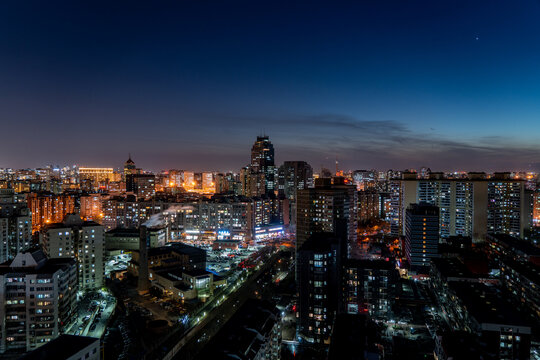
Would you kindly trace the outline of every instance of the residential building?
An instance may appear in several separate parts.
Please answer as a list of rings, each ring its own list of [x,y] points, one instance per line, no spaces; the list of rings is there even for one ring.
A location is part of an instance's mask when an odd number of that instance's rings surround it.
[[[399,277],[393,261],[379,260],[370,260],[348,259],[345,263],[343,276],[344,278],[344,289],[343,298],[344,306],[343,311],[352,314],[367,313],[372,316],[376,317],[385,316],[391,313],[391,309],[395,293],[394,288],[396,282]]]
[[[406,218],[405,222],[406,226],[405,239],[405,254],[411,267],[429,266],[431,259],[438,257],[439,231],[439,208],[435,206],[424,203],[418,204],[411,204],[406,211]]]
[[[64,259],[47,259],[42,250],[33,249],[18,253],[13,260],[0,265],[0,353],[11,352],[25,352],[33,350],[57,337],[71,324],[76,320],[77,266],[75,260],[70,258]]]
[[[342,240],[331,233],[315,233],[305,241],[297,252],[297,286],[299,295],[298,308],[298,332],[306,341],[317,344],[329,343],[332,332],[332,325],[339,307],[341,283],[341,244]]]
[[[72,214],[65,217],[64,222],[51,224],[40,235],[40,243],[48,257],[52,259],[61,258],[76,258],[78,265],[78,272],[79,288],[83,290],[98,289],[102,287],[104,283],[104,226],[91,221],[83,221],[78,214]]]
[[[17,253],[31,245],[32,239],[32,216],[26,202],[18,201],[17,197],[12,189],[0,189],[0,264],[14,257]]]
[[[29,193],[27,199],[29,208],[32,214],[32,232],[38,231],[49,224],[61,222],[67,214],[74,213],[75,211],[75,203],[76,199],[74,195],[70,195],[66,194],[58,195],[47,193]]]
[[[525,189],[525,181],[510,177],[510,173],[496,173],[490,177],[483,173],[470,173],[464,178],[449,178],[440,173],[431,173],[428,179],[417,178],[417,173],[403,173],[402,178],[398,180],[392,180],[390,184],[391,210],[389,218],[393,235],[397,236],[405,234],[405,212],[411,203],[425,202],[439,207],[439,229],[441,238],[458,235],[469,236],[476,242],[485,241],[488,232],[501,232],[515,236],[523,236],[524,229],[529,228],[531,220],[530,205],[526,198]]]
[[[155,191],[156,193],[155,186],[156,186],[155,181],[155,175],[151,174],[138,174],[133,176],[133,183],[134,181],[133,189],[134,193],[139,197],[143,199],[149,199],[155,196]]]
[[[350,244],[356,243],[357,215],[357,192],[354,186],[344,184],[343,178],[337,177],[333,179],[325,178],[316,179],[315,183],[315,187],[298,191],[297,200],[296,251],[300,249],[305,241],[314,234],[321,232],[329,232],[341,239],[342,255],[347,258],[349,251]]]

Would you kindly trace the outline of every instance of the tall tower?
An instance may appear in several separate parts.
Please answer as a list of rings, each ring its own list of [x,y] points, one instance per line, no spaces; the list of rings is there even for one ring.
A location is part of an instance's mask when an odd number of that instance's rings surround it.
[[[131,158],[130,154],[129,157],[124,166],[124,179],[126,183],[126,191],[131,192],[129,191],[134,191],[134,176],[133,176],[136,172],[136,168],[135,164]]]
[[[258,136],[256,141],[252,147],[251,154],[251,162],[250,166],[252,175],[257,178],[257,175],[261,175],[258,187],[260,188],[260,192],[266,194],[273,194],[275,187],[275,175],[274,152],[274,148],[268,136]]]

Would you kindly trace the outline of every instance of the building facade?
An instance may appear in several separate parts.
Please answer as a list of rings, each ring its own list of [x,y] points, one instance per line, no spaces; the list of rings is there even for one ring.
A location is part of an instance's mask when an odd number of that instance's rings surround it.
[[[483,173],[470,173],[464,178],[448,178],[440,173],[431,173],[429,179],[419,179],[415,173],[403,173],[402,179],[390,181],[391,210],[389,216],[393,236],[405,235],[405,212],[410,204],[422,202],[437,206],[439,210],[439,229],[441,238],[459,235],[471,237],[475,242],[485,241],[488,232],[502,232],[516,236],[523,236],[524,230],[530,226],[532,221],[529,209],[530,205],[526,198],[524,181],[511,178],[508,173],[497,173],[490,177]]]
[[[32,216],[26,202],[19,202],[12,189],[0,189],[0,263],[13,259],[18,252],[31,245],[32,237]]]
[[[104,284],[104,227],[94,222],[82,220],[79,215],[73,214],[66,217],[62,223],[51,224],[40,236],[40,243],[48,257],[52,259],[63,258],[76,258],[78,266],[78,278],[80,290],[100,289]]]
[[[20,252],[11,262],[0,265],[0,354],[7,351],[20,352],[31,351],[57,337],[62,333],[65,328],[76,320],[77,265],[73,259],[47,259],[44,253],[40,250]]]
[[[406,217],[405,224],[406,228],[405,235],[405,254],[411,267],[422,266],[429,266],[431,259],[438,257],[439,231],[439,208],[435,206],[424,203],[418,204],[411,204],[406,211]]]

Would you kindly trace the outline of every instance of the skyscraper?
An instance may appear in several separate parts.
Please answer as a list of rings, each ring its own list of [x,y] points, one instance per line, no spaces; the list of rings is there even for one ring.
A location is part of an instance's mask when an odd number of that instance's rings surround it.
[[[126,184],[126,191],[129,192],[133,192],[134,190],[134,182],[133,177],[137,172],[137,170],[135,164],[131,158],[130,154],[129,157],[124,166],[124,177]]]
[[[435,206],[425,203],[411,204],[406,211],[406,216],[405,253],[411,267],[425,266],[429,266],[431,258],[438,257],[439,229],[439,208]]]
[[[311,166],[305,161],[287,161],[278,169],[278,194],[288,200],[290,217],[289,222],[292,226],[296,226],[296,205],[297,191],[313,187],[313,171]]]
[[[262,174],[262,176],[258,182],[258,188],[261,194],[273,194],[276,187],[275,182],[274,148],[268,136],[258,136],[256,141],[252,147],[251,154],[251,160],[250,167],[251,173],[255,175]]]

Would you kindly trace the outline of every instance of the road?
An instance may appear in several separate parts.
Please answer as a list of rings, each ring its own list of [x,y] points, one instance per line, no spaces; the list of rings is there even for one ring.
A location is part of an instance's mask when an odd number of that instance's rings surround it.
[[[230,288],[224,293],[213,299],[214,304],[209,304],[200,315],[192,320],[196,323],[186,332],[173,337],[160,347],[170,349],[168,352],[159,354],[158,350],[146,355],[146,359],[162,358],[165,359],[178,359],[187,360],[194,359],[196,355],[207,342],[236,311],[239,307],[263,285],[256,282],[260,277],[277,262],[280,255],[277,251],[269,259],[264,261],[241,285],[237,285]]]

